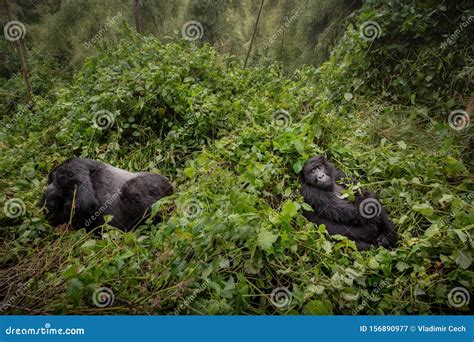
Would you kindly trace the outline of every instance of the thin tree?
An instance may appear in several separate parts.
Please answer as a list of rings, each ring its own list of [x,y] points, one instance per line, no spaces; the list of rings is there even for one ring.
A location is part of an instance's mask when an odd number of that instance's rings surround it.
[[[29,78],[29,74],[25,60],[23,47],[21,42],[22,37],[14,41],[16,47],[20,62],[23,76],[26,88],[27,94],[27,99],[30,104],[34,103],[33,102],[33,95],[31,86]],[[8,0],[3,0],[5,9],[9,22],[13,22],[13,17],[12,17]]]
[[[139,12],[140,0],[133,0],[133,12],[135,21],[136,31],[139,33],[141,33],[141,26]]]
[[[244,69],[247,65],[247,64],[250,54],[252,47],[256,34],[259,22],[262,9],[264,4],[264,0],[262,0],[261,3],[258,14],[257,19],[255,24],[253,33],[250,44],[249,49],[248,49],[244,64]]]

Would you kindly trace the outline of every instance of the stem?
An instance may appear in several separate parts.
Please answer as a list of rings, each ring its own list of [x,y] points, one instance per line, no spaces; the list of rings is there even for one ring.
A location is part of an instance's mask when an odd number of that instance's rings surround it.
[[[248,60],[253,44],[256,34],[259,22],[262,9],[263,8],[264,0],[262,0],[259,10],[253,33],[250,44],[243,67],[246,68]]]

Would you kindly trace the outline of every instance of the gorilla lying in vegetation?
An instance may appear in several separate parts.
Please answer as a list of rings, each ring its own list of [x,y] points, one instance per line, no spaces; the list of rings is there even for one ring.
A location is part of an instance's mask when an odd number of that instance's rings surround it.
[[[355,242],[358,250],[366,250],[374,246],[383,246],[390,249],[395,246],[398,239],[398,235],[395,226],[390,220],[387,213],[382,207],[373,192],[358,193],[354,203],[347,199],[341,197],[341,191],[345,189],[347,185],[340,185],[335,182],[346,177],[344,173],[336,168],[322,156],[315,156],[308,160],[302,170],[302,184],[301,193],[306,203],[310,205],[314,211],[305,211],[304,216],[310,221],[318,225],[323,224],[331,235],[338,234],[346,236]]]
[[[101,162],[88,159],[69,159],[52,170],[48,177],[48,183],[45,193],[40,202],[46,213],[46,217],[50,224],[55,226],[70,222],[73,228],[80,228],[85,227],[89,230],[104,223],[103,215],[114,215],[109,224],[125,231],[129,230],[136,226],[148,216],[151,205],[162,198],[173,194],[173,189],[169,181],[162,175],[144,172],[132,173]]]

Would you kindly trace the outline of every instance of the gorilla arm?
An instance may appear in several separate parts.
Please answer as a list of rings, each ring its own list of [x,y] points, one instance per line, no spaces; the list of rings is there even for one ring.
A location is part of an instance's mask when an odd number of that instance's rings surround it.
[[[345,236],[354,241],[358,250],[367,250],[371,248],[376,240],[378,235],[378,230],[376,225],[358,226],[347,226],[343,224],[334,222],[330,220],[319,217],[313,212],[306,211],[303,215],[310,221],[317,226],[324,224],[328,233],[331,235],[341,235]]]
[[[304,184],[302,187],[301,192],[306,203],[308,203],[319,217],[327,219],[331,221],[349,225],[364,225],[368,222],[360,214],[358,207],[348,200],[339,198],[334,192],[329,192],[318,189],[313,186]]]

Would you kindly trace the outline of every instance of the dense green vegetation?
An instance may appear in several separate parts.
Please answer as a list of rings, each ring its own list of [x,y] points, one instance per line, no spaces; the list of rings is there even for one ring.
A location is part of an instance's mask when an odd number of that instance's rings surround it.
[[[55,75],[47,77],[44,96],[37,96],[33,112],[18,102],[15,114],[3,115],[0,133],[1,205],[15,197],[25,204],[24,214],[16,218],[4,217],[1,222],[0,287],[7,298],[25,283],[28,287],[6,313],[37,313],[278,314],[367,314],[464,313],[469,304],[456,308],[448,304],[448,291],[459,286],[472,290],[474,278],[472,268],[473,228],[472,125],[456,131],[447,125],[449,111],[465,108],[472,91],[473,47],[466,34],[459,35],[455,44],[446,50],[439,47],[466,17],[464,10],[453,5],[438,5],[438,1],[366,1],[346,22],[346,31],[326,62],[318,68],[303,66],[288,76],[280,65],[256,65],[244,70],[239,58],[217,52],[211,45],[185,41],[165,44],[153,36],[136,34],[123,24],[119,42],[104,41],[69,83],[54,84]],[[36,205],[45,185],[48,170],[72,155],[93,158],[133,171],[158,171],[173,181],[177,195],[159,201],[153,208],[163,216],[162,224],[149,223],[132,232],[122,232],[105,225],[97,234],[48,226]],[[350,175],[361,180],[361,187],[376,190],[403,238],[395,250],[380,248],[365,252],[356,251],[354,243],[340,236],[329,236],[323,227],[315,227],[300,214],[304,205],[299,192],[299,173],[306,158],[321,153]],[[98,286],[112,289],[116,302],[102,309],[92,304],[92,294]],[[270,293],[281,286],[291,290],[291,304],[277,309],[269,300]],[[371,41],[361,38],[360,27],[370,19],[380,24],[380,38]]]

